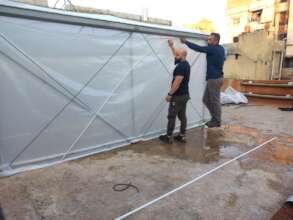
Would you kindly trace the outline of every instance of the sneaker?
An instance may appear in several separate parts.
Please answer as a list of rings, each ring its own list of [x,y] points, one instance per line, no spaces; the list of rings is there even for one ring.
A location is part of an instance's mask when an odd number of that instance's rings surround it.
[[[186,143],[186,136],[181,134],[179,134],[175,136],[174,139],[175,140],[182,143]]]
[[[210,128],[215,127],[221,127],[221,123],[213,121],[210,121],[205,124],[206,125]]]
[[[172,140],[171,136],[165,135],[161,135],[160,137],[159,135],[159,140],[160,140],[165,143],[170,144],[172,143]]]

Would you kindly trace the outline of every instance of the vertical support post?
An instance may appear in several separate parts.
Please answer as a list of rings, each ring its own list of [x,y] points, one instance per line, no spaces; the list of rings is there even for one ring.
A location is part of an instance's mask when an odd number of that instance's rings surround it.
[[[130,57],[131,71],[130,75],[131,85],[131,107],[132,125],[132,136],[135,137],[136,128],[135,119],[135,115],[136,111],[135,106],[135,100],[134,83],[134,73],[133,56],[133,38],[134,34],[133,34],[130,39]]]
[[[275,54],[273,49],[272,54],[272,67],[270,80],[273,80],[274,74],[274,67],[275,69],[274,61],[275,60],[274,57]]]
[[[278,79],[281,80],[282,74],[283,63],[284,57],[284,51],[282,50],[280,54],[280,59],[279,74]]]
[[[125,44],[129,39],[131,36],[131,34],[126,37],[122,43],[114,52],[109,58],[88,80],[84,85],[77,93],[77,94],[73,96],[67,104],[55,114],[55,116],[47,122],[47,124],[43,127],[41,129],[27,145],[17,153],[15,157],[10,161],[9,166],[12,167],[13,163],[33,144],[43,133],[44,131],[48,129],[51,124],[62,114],[65,110],[82,92],[97,76],[108,64],[112,59],[120,50]]]

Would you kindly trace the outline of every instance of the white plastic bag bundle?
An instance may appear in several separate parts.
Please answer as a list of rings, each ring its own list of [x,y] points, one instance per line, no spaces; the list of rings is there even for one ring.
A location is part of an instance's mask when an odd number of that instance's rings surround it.
[[[221,104],[227,104],[234,103],[232,104],[248,103],[248,99],[240,92],[239,92],[231,87],[229,87],[223,92],[221,92]]]

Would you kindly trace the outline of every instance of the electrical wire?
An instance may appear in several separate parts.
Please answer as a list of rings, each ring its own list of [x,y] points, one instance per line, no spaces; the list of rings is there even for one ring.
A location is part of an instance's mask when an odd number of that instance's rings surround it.
[[[131,188],[135,189],[138,194],[140,192],[137,186],[133,185],[131,182],[127,184],[122,183],[120,184],[115,184],[112,188],[113,190],[117,192],[121,192],[126,190],[130,188]]]

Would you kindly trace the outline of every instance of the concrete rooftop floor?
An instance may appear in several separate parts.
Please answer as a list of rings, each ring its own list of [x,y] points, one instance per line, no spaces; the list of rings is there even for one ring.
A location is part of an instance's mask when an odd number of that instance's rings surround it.
[[[31,220],[46,219],[80,219],[84,220],[99,219],[114,219],[162,195],[231,159],[253,148],[275,136],[279,138],[260,149],[228,165],[164,199],[134,214],[126,219],[195,219],[247,219],[251,220],[268,219],[280,208],[289,195],[293,193],[293,113],[279,111],[276,107],[266,106],[228,106],[223,108],[224,125],[220,128],[198,128],[188,131],[188,144],[179,144],[165,145],[156,140],[136,144],[116,150],[61,164],[0,179],[0,201],[6,220],[27,219]],[[115,192],[112,188],[116,183],[130,183],[138,187],[139,193],[132,188],[122,192]]]

